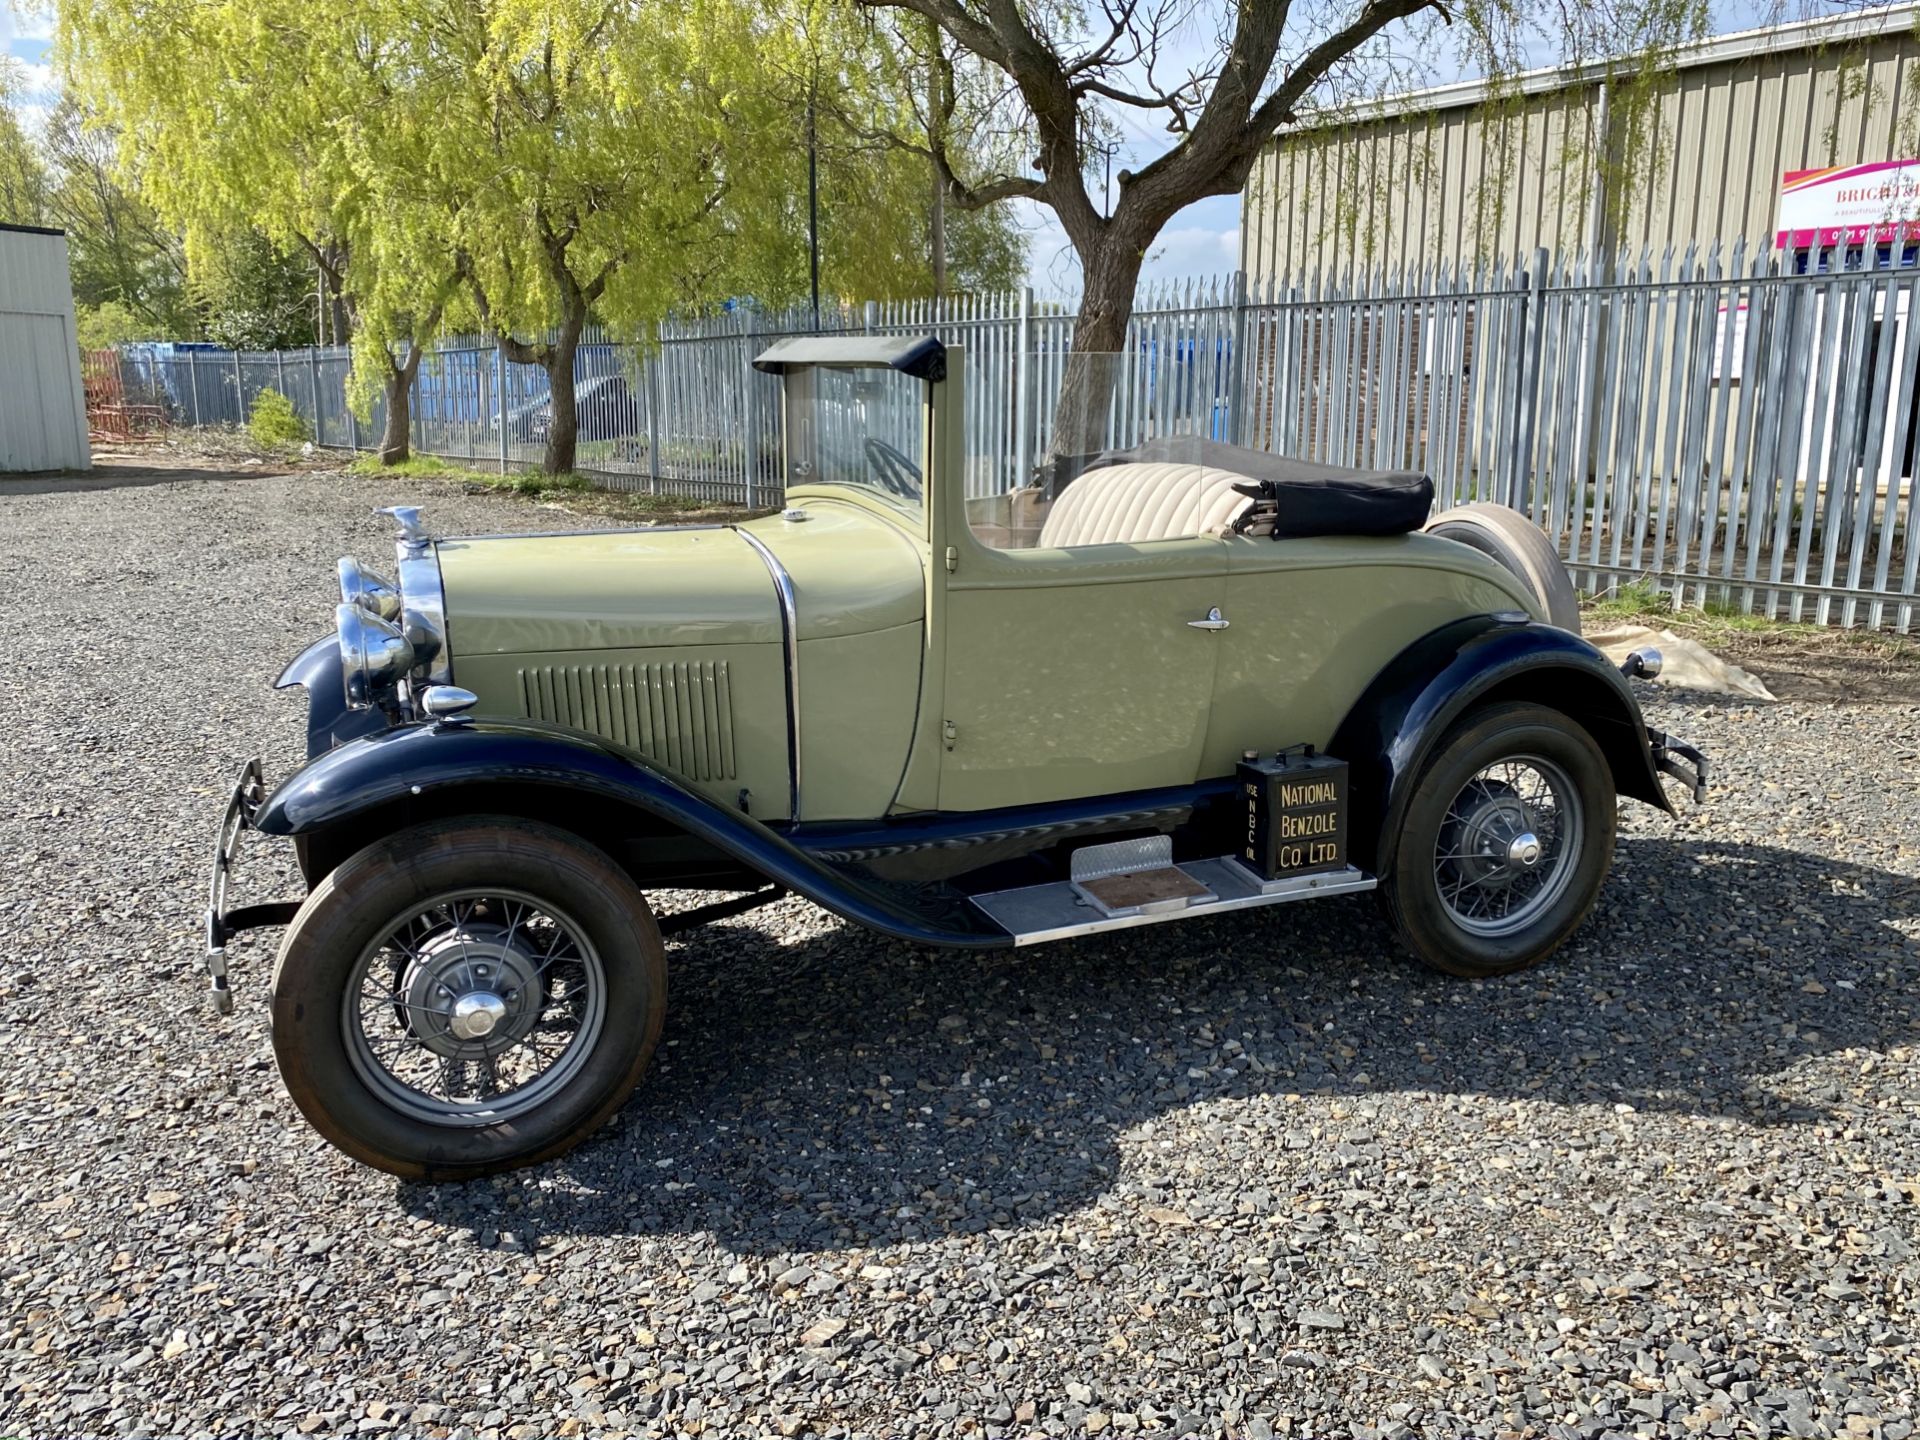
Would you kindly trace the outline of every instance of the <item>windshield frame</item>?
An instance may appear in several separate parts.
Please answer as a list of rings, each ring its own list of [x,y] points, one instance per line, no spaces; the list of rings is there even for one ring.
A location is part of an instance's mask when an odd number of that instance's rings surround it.
[[[781,405],[781,477],[786,495],[819,494],[845,498],[871,506],[921,537],[928,535],[933,504],[931,450],[935,382],[883,364],[796,364],[784,370]],[[918,421],[910,450],[892,442],[896,439],[859,431],[860,443],[881,445],[918,471],[919,493],[915,499],[875,479],[852,480],[841,473],[824,473],[821,465],[804,452],[818,452],[826,442],[845,445],[854,428],[823,442],[824,427],[812,419],[822,405],[849,403],[830,392],[835,383],[849,388],[867,381],[882,389],[913,387],[912,412]],[[905,413],[898,394],[890,403]],[[870,458],[863,461],[870,473],[873,463]]]

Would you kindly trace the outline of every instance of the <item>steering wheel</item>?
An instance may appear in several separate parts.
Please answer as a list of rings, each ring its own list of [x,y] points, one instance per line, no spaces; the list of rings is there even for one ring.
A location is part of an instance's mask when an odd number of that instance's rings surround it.
[[[923,487],[919,471],[906,456],[892,446],[873,438],[866,438],[863,443],[866,457],[874,472],[880,488],[906,499],[918,502],[922,497]]]

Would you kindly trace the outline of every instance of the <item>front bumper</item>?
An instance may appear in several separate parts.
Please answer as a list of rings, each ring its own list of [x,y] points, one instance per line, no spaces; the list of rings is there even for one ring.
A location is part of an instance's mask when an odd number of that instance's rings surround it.
[[[1684,740],[1649,726],[1646,734],[1656,772],[1673,777],[1689,787],[1695,804],[1705,803],[1709,785],[1709,761],[1699,749]]]
[[[240,835],[252,826],[254,817],[266,795],[262,770],[257,757],[245,763],[229,796],[217,829],[205,917],[206,939],[205,963],[213,1006],[218,1013],[230,1014],[233,1007],[226,960],[226,943],[235,934],[248,929],[288,923],[298,911],[301,901],[282,901],[227,909],[227,895]]]

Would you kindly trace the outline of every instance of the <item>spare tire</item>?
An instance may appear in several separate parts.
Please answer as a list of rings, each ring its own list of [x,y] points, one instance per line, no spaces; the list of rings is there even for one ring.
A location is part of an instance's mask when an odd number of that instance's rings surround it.
[[[1579,635],[1581,627],[1577,593],[1567,570],[1546,533],[1517,510],[1491,503],[1475,503],[1448,510],[1428,521],[1423,532],[1470,546],[1487,555],[1519,579],[1543,608],[1550,624]]]

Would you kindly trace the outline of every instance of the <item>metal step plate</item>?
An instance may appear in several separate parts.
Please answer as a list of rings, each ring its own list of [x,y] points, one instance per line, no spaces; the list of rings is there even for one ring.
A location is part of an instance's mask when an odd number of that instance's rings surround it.
[[[1105,914],[1077,891],[1072,881],[1064,881],[987,893],[973,897],[973,902],[1021,946],[1101,932],[1376,888],[1377,879],[1352,867],[1266,883],[1231,856],[1183,863],[1175,868],[1211,894],[1211,899],[1195,899],[1180,909]]]

